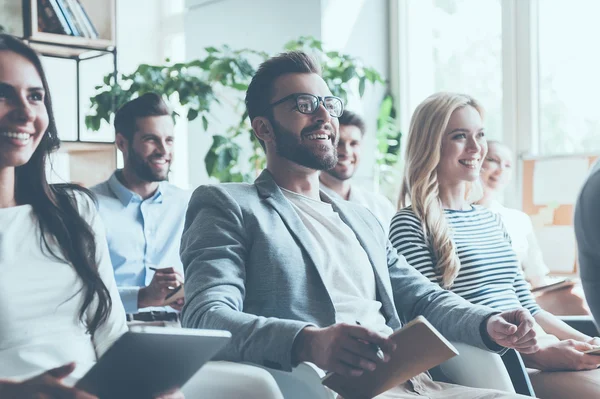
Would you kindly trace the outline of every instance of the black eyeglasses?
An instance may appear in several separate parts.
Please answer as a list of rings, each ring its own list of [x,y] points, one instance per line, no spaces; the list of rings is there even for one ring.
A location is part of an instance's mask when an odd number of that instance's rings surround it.
[[[299,112],[305,114],[312,114],[316,112],[322,102],[325,108],[332,117],[339,117],[343,114],[344,106],[341,98],[333,96],[329,96],[321,97],[306,93],[293,93],[273,103],[269,104],[269,108],[275,106],[293,98],[296,102],[296,107]]]

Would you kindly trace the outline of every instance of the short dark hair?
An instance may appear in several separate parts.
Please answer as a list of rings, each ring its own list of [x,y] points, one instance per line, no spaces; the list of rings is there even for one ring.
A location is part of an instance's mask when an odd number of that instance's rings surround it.
[[[151,92],[143,95],[122,105],[116,112],[114,122],[115,132],[123,135],[129,140],[131,140],[136,130],[136,119],[145,117],[171,115],[171,112],[167,105],[159,94]]]
[[[341,126],[356,126],[360,131],[363,137],[366,131],[366,127],[365,122],[362,117],[352,111],[344,110],[343,114],[338,118],[339,124]]]
[[[249,85],[246,93],[245,102],[249,117],[251,121],[258,116],[270,116],[270,114],[264,115],[268,108],[273,90],[273,84],[276,79],[285,74],[292,73],[313,73],[321,75],[321,69],[319,63],[311,56],[305,52],[297,51],[290,51],[271,58],[261,64],[252,79]]]

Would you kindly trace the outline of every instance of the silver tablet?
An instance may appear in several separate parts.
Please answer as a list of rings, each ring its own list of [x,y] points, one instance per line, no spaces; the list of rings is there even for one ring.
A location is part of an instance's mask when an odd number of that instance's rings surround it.
[[[183,385],[228,342],[232,335],[227,331],[145,326],[132,326],[130,330],[117,340],[89,371],[77,382],[75,386],[102,399],[141,398],[151,398],[155,395]]]

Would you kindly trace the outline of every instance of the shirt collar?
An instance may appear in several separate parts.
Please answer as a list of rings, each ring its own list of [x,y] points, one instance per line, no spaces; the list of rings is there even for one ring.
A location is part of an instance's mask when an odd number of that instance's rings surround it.
[[[116,170],[109,179],[108,184],[111,190],[124,206],[126,206],[133,201],[140,202],[144,202],[140,195],[130,190],[121,183],[117,176],[118,173],[121,173],[121,170]],[[146,200],[148,201],[158,203],[163,203],[163,191],[164,191],[166,182],[160,182],[157,190],[155,194],[151,197]]]

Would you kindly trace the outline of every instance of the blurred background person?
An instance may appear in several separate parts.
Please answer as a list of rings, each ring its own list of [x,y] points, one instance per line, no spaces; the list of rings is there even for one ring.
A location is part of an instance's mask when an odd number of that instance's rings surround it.
[[[390,222],[396,211],[391,202],[384,196],[373,191],[367,191],[352,183],[352,179],[360,165],[363,140],[366,130],[365,121],[357,114],[345,109],[339,120],[339,141],[337,146],[338,162],[331,170],[323,171],[320,176],[321,189],[334,198],[339,198],[365,206],[375,215],[387,231]]]
[[[488,144],[488,152],[483,161],[481,176],[484,190],[482,199],[478,201],[478,204],[485,206],[499,215],[511,239],[511,243],[520,263],[525,277],[535,291],[536,287],[541,290],[536,293],[536,300],[542,308],[554,314],[561,315],[585,315],[589,313],[580,284],[575,281],[566,280],[562,277],[550,277],[550,270],[544,261],[542,251],[537,240],[532,222],[529,215],[519,210],[503,206],[500,201],[514,174],[515,157],[510,148],[501,142],[490,140]],[[552,290],[540,288],[564,281],[565,283]]]

